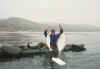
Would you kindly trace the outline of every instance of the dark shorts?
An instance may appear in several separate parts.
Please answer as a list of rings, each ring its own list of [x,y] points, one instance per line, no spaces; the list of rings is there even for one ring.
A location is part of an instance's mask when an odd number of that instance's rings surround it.
[[[51,47],[50,45],[51,49],[57,49],[57,46],[55,46],[51,45]]]

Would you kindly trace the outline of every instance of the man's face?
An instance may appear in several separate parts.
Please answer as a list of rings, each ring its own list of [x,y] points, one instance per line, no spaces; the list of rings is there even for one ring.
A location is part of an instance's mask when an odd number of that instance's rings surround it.
[[[55,30],[51,30],[51,35],[55,35]]]
[[[55,35],[55,30],[53,28],[51,31],[51,35]]]
[[[55,35],[55,32],[51,32],[51,35]]]

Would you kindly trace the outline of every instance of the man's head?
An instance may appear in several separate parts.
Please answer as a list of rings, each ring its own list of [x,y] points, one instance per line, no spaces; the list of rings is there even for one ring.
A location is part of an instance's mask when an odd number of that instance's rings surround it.
[[[52,35],[56,34],[55,33],[55,29],[52,29],[51,32]]]

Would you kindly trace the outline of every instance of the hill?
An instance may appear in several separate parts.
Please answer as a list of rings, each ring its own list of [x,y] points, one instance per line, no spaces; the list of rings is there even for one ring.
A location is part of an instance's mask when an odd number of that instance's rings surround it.
[[[13,17],[11,18],[0,20],[0,31],[7,31],[11,32],[22,31],[27,31],[40,32],[44,30],[45,28],[45,24],[42,23],[42,24],[35,22],[27,20],[22,18]],[[100,27],[98,27],[94,25],[80,24],[63,24],[64,28],[65,31],[68,32],[99,32],[100,31]],[[51,24],[49,23],[48,25],[50,30],[51,29],[53,28],[58,30],[59,29],[58,25],[59,26],[58,24]]]
[[[7,29],[7,31],[11,32],[22,31],[40,31],[41,27],[42,27],[40,23],[39,25],[38,23],[27,20],[26,19],[13,17],[14,18],[11,18],[0,20],[0,28],[1,30],[4,29],[2,30]]]

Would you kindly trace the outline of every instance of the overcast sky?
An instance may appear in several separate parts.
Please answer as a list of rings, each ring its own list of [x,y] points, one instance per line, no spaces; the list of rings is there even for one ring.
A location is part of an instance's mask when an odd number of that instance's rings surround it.
[[[15,16],[16,17],[20,17],[35,21],[43,23],[43,22],[47,23],[46,22],[66,23],[71,24],[91,24],[100,25],[100,0],[0,0],[0,19],[2,19]]]

